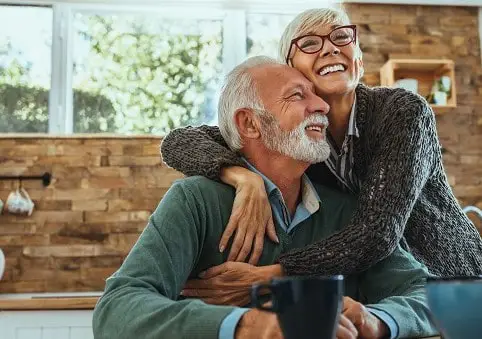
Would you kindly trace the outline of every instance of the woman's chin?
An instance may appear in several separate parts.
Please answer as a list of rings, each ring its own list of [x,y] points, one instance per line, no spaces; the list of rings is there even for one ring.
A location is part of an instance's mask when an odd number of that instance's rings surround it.
[[[345,94],[352,91],[353,90],[353,86],[349,83],[345,82],[331,82],[333,83],[329,83],[317,84],[316,88],[318,93],[321,97],[326,96],[338,95]]]
[[[340,95],[348,93],[354,91],[357,85],[357,81],[344,72],[339,74],[334,74],[330,76],[322,77],[324,76],[317,76],[312,81],[315,85],[318,94],[323,97],[324,95],[328,96],[333,95]]]

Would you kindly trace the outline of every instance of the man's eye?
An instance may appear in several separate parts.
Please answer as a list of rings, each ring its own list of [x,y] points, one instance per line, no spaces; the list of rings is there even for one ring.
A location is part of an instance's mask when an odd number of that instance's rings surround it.
[[[299,92],[292,94],[290,97],[292,98],[303,99],[304,97],[302,93],[300,92]]]

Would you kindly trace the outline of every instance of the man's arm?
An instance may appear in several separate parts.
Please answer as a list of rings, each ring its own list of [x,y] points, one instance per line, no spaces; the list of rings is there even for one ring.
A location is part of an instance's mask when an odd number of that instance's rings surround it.
[[[398,338],[428,336],[437,333],[429,318],[429,311],[425,294],[425,283],[426,279],[429,275],[427,268],[419,262],[409,253],[404,250],[398,245],[394,252],[388,257],[372,267],[361,275],[360,290],[362,297],[362,302],[370,309],[381,312],[381,316],[386,315],[393,318],[398,328],[398,334],[391,335]]]
[[[176,301],[182,288],[190,273],[195,266],[200,254],[205,233],[201,208],[190,193],[178,182],[173,185],[149,220],[148,225],[118,271],[107,280],[104,294],[96,306],[93,319],[93,328],[96,339],[126,339],[139,338],[148,339],[171,338],[210,338],[217,339],[219,328],[224,318],[234,309],[233,307],[208,305],[199,300],[191,299]]]

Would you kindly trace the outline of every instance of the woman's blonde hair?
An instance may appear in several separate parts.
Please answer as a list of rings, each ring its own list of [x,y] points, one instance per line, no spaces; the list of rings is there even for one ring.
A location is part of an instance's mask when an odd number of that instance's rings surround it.
[[[300,36],[313,33],[314,35],[316,27],[322,26],[343,25],[347,25],[351,23],[347,13],[343,9],[331,7],[333,8],[319,8],[307,10],[297,15],[288,25],[285,29],[280,39],[279,48],[279,57],[280,61],[285,62],[290,49],[292,40]],[[358,38],[357,41],[358,58],[362,58],[362,54],[358,44]],[[292,48],[291,53],[293,53],[295,49]]]

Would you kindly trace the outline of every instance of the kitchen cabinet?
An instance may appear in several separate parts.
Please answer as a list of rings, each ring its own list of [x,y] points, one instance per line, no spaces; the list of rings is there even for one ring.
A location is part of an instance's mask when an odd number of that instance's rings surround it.
[[[101,293],[74,294],[65,295],[48,294],[28,295],[0,295],[0,339],[93,339],[92,323],[93,309]]]
[[[92,310],[35,310],[33,311],[0,311],[0,327],[2,330],[2,338],[7,339],[93,339],[92,326]]]

